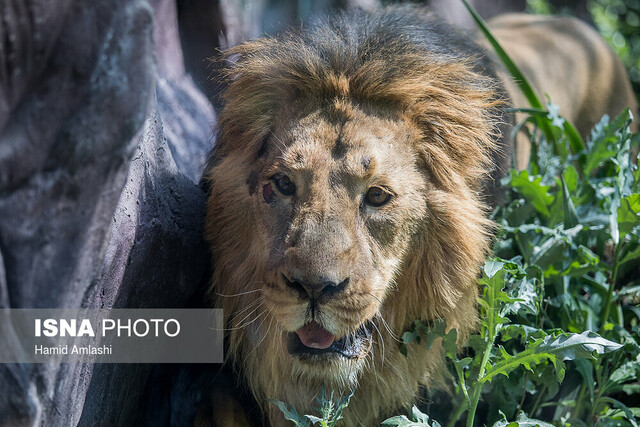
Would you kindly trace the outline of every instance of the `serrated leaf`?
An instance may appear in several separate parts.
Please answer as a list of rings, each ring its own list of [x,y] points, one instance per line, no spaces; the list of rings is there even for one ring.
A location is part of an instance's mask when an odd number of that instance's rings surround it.
[[[401,415],[403,416],[396,416],[389,418],[385,420],[381,423],[381,426],[387,426],[398,427],[413,426],[420,425],[413,422],[406,417],[407,416]]]
[[[640,244],[636,243],[636,247],[632,249],[628,249],[624,254],[620,260],[619,263],[621,265],[626,263],[630,261],[634,261],[635,260],[640,262]]]
[[[615,158],[618,153],[617,143],[619,139],[618,132],[626,127],[629,121],[629,110],[627,109],[618,116],[610,123],[606,114],[594,128],[591,140],[588,144],[588,148],[583,170],[586,175],[590,175],[594,170],[605,162]]]
[[[395,416],[388,419],[382,422],[381,426],[408,427],[441,427],[439,423],[433,420],[429,424],[429,416],[422,412],[414,405],[411,410],[411,419],[404,415],[400,416]]]
[[[484,272],[482,277],[479,281],[480,284],[485,285],[482,292],[482,296],[478,301],[485,314],[481,322],[484,327],[483,334],[488,334],[488,337],[494,337],[500,325],[509,321],[504,316],[506,311],[505,307],[507,303],[512,303],[516,301],[503,291],[505,284],[505,276],[508,272],[503,268],[505,264],[504,259],[499,261],[489,261],[485,263]],[[488,278],[487,271],[487,264],[489,267],[489,271],[492,276]]]
[[[502,358],[488,368],[484,377],[478,380],[482,382],[490,381],[497,375],[507,375],[515,369],[521,366],[530,371],[532,366],[548,360],[554,364],[559,382],[564,378],[564,365],[563,360],[573,360],[577,358],[593,358],[594,353],[602,354],[620,349],[622,345],[605,339],[592,331],[586,331],[580,334],[565,333],[556,335],[550,335],[542,339],[538,339],[530,342],[525,350],[514,355],[510,355],[506,351],[501,354]]]
[[[457,330],[453,327],[443,338],[442,344],[445,351],[446,356],[455,361],[457,358]]]
[[[381,423],[381,426],[406,427],[430,427],[429,424],[424,424],[426,423],[412,421],[403,415],[404,416],[395,416],[386,420]]]
[[[502,341],[508,341],[514,339],[519,339],[523,343],[530,339],[540,339],[546,337],[548,334],[544,330],[533,327],[527,325],[515,324],[509,324],[504,326],[501,330],[501,337]]]
[[[326,420],[324,418],[320,418],[312,415],[304,415],[304,417],[308,419],[312,424],[316,424],[317,423],[322,424],[322,422],[325,422],[326,424]]]
[[[526,427],[537,427],[535,426],[544,427],[554,427],[553,424],[548,423],[540,420],[529,418],[524,412],[520,412],[517,417],[515,421],[511,422],[507,421],[505,414],[499,411],[503,418],[495,423],[492,427],[519,427],[517,426]]]
[[[520,280],[515,280],[507,286],[507,293],[515,301],[509,304],[509,312],[515,314],[524,309],[529,312],[535,314],[537,313],[538,301],[539,296],[533,280],[527,280],[524,278]]]
[[[612,352],[620,349],[622,345],[606,339],[591,331],[586,331],[579,334],[561,334],[557,336],[548,336],[535,348],[539,352],[552,352],[566,360],[572,360],[578,358],[593,358],[593,353],[602,354]]]
[[[415,421],[419,422],[428,423],[429,419],[427,415],[423,413],[414,405],[411,410],[412,419]]]

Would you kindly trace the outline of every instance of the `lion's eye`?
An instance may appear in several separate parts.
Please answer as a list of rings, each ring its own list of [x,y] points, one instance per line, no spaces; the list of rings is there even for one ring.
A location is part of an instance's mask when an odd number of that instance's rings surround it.
[[[379,207],[389,202],[392,196],[389,192],[384,189],[380,187],[376,186],[369,188],[365,196],[365,201],[370,205],[375,207]]]
[[[292,196],[295,192],[296,188],[295,185],[288,176],[284,175],[276,175],[273,180],[279,192],[286,196]]]

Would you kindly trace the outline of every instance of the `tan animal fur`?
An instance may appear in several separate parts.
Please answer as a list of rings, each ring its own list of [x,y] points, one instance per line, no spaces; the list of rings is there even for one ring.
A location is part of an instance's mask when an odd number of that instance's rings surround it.
[[[517,14],[507,14],[495,18],[488,22],[490,28],[505,50],[518,66],[544,103],[548,95],[553,103],[559,106],[560,114],[571,122],[583,137],[588,137],[590,131],[604,114],[614,117],[627,107],[636,118],[638,113],[638,105],[623,64],[611,48],[592,27],[575,18]],[[528,102],[513,80],[507,76],[506,70],[499,66],[499,74],[506,87],[513,105],[517,107],[528,107]],[[528,165],[530,153],[530,141],[520,134],[516,140],[517,166],[521,170]],[[479,35],[478,40],[492,56],[490,47],[483,37]],[[638,129],[637,120],[632,125],[634,131]]]

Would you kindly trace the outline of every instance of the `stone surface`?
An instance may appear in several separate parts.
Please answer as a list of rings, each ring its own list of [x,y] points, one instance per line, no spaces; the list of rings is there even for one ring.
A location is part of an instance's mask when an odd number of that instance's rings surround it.
[[[202,237],[205,193],[197,186],[206,155],[212,144],[211,130],[216,117],[211,106],[183,70],[174,0],[131,1],[105,0],[58,0],[7,0],[0,3],[0,263],[0,307],[182,307],[200,299],[194,296],[206,282],[209,258]],[[0,425],[95,425],[132,424],[140,408],[153,406],[146,389],[153,367],[149,365],[8,365],[0,365]]]

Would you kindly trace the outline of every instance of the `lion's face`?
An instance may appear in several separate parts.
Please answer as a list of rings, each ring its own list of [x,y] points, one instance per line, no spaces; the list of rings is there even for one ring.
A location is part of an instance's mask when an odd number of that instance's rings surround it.
[[[284,331],[284,345],[293,363],[312,367],[311,371],[318,372],[315,365],[324,364],[359,366],[357,361],[365,357],[370,348],[373,331],[370,322],[379,312],[394,285],[394,275],[399,269],[406,249],[426,214],[426,178],[419,169],[414,147],[418,134],[399,117],[372,116],[352,106],[341,118],[319,110],[279,127],[269,136],[266,150],[251,178],[257,226],[263,235],[267,254],[262,291],[265,307]]]

